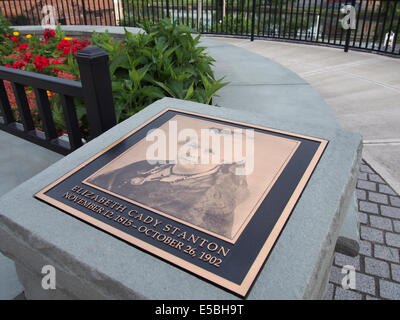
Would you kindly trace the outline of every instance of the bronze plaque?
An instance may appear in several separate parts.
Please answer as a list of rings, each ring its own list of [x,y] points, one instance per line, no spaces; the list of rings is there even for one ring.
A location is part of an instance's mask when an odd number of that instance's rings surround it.
[[[36,194],[36,197],[139,248],[242,296],[246,296],[251,286],[272,248],[320,158],[327,144],[325,140],[169,108],[154,117]]]

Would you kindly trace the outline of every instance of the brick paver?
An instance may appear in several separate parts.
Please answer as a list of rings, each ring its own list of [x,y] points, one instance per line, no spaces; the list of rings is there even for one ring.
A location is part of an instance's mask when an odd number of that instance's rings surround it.
[[[359,212],[360,234],[360,255],[354,258],[339,253],[335,253],[335,258],[331,270],[330,279],[325,297],[328,300],[351,300],[400,299],[400,198],[386,182],[363,160],[360,170],[356,192]],[[346,276],[341,272],[344,265],[352,265],[356,271],[356,288],[345,290],[342,286],[342,279]]]

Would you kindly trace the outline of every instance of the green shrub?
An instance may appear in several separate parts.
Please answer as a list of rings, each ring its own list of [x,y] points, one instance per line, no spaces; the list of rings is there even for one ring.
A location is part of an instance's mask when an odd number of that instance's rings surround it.
[[[10,27],[10,23],[3,15],[0,10],[0,41],[2,41],[4,37],[4,36],[7,32],[8,34],[12,33],[13,30]]]
[[[8,40],[8,38],[4,35],[8,34],[12,34],[13,30],[10,26],[10,22],[3,16],[1,12],[0,13],[0,64],[3,65],[8,63],[12,61],[9,58],[8,60],[4,57],[12,53],[13,49],[15,48],[15,44]]]
[[[95,33],[92,38],[92,44],[101,47],[110,55],[110,71],[112,82],[115,107],[118,122],[124,120],[153,102],[166,96],[209,104],[218,90],[227,84],[222,82],[223,79],[216,80],[211,68],[214,60],[204,52],[206,48],[199,46],[200,36],[192,37],[193,30],[164,18],[159,23],[151,25],[148,21],[141,26],[144,31],[135,35],[125,30],[125,39],[121,42],[116,42],[106,33],[100,35]]]

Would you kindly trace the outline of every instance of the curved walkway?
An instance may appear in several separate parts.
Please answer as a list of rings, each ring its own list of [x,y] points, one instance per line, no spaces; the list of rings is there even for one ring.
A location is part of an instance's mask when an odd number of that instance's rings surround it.
[[[400,191],[400,59],[392,58],[375,54],[352,51],[344,53],[342,49],[309,45],[268,41],[253,41],[239,39],[214,37],[219,41],[230,43],[271,59],[285,66],[296,73],[314,87],[325,100],[344,129],[360,133],[363,137],[363,157],[388,183],[399,195]]]

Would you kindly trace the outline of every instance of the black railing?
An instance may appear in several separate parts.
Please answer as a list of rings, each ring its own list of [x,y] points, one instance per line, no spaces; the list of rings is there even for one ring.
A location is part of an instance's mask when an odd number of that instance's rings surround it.
[[[40,24],[44,17],[43,8],[46,4],[54,7],[55,20],[62,24],[71,24],[136,26],[145,20],[155,22],[168,16],[203,33],[256,38],[265,38],[344,47],[346,51],[350,48],[378,52],[396,56],[400,56],[400,1],[396,0],[115,0],[2,0],[0,4],[0,8],[5,16],[14,24]],[[342,18],[348,22],[351,16],[351,29],[343,28]]]
[[[70,80],[4,67],[0,67],[0,121],[0,129],[25,139],[56,152],[65,155],[82,146],[82,137],[74,102],[74,98],[82,98],[86,108],[86,112],[91,138],[96,137],[116,124],[108,62],[108,56],[102,49],[95,47],[87,47],[78,53],[77,58],[80,71],[81,82]],[[59,94],[62,106],[65,125],[68,136],[68,141],[58,137],[56,127],[54,123],[51,107],[47,91]],[[26,86],[33,89],[42,126],[42,130],[38,130],[35,126],[26,93]],[[9,100],[4,81],[10,82],[17,106],[19,122],[17,121]]]

